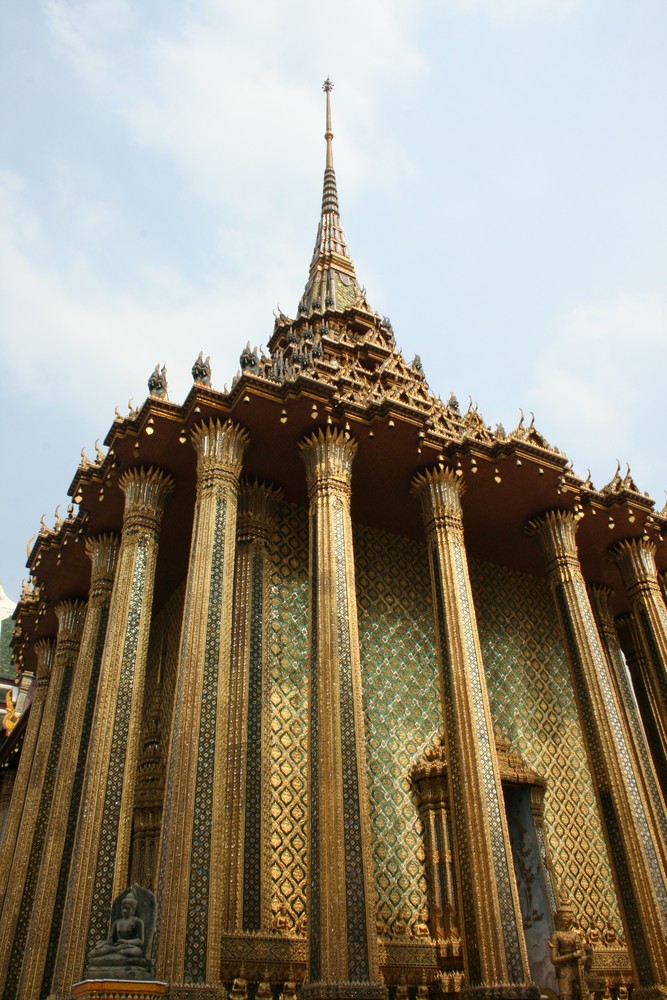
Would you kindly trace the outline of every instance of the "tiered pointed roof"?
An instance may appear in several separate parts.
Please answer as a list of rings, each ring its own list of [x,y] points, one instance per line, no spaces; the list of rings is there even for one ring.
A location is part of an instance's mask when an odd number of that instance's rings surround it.
[[[335,173],[333,163],[333,134],[331,122],[331,105],[330,96],[333,85],[328,77],[323,86],[326,96],[326,127],[324,135],[326,142],[326,160],[321,213],[313,255],[310,266],[308,281],[298,308],[298,315],[303,316],[327,310],[342,311],[351,307],[368,308],[363,291],[358,284],[354,266],[348,250],[340,216]]]

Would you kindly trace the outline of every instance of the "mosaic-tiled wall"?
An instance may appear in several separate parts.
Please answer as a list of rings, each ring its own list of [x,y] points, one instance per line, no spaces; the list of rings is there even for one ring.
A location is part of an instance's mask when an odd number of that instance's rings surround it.
[[[558,880],[564,879],[583,927],[611,920],[617,929],[621,927],[611,873],[586,758],[586,753],[553,602],[547,582],[496,565],[471,560],[470,572],[493,717],[499,728],[513,743],[529,764],[550,782],[545,797],[545,819]]]
[[[359,631],[369,769],[373,849],[376,873],[378,915],[386,933],[390,933],[399,917],[411,924],[426,901],[423,834],[415,799],[408,776],[411,767],[442,728],[437,659],[429,572],[425,548],[419,543],[364,527],[356,527],[354,539]]]
[[[308,772],[307,747],[309,582],[308,575],[308,522],[306,509],[282,503],[277,518],[278,528],[273,536],[271,545],[272,561],[270,610],[269,660],[271,723],[270,739],[271,777],[271,823],[270,836],[272,859],[270,872],[272,907],[274,913],[284,901],[293,920],[298,920],[306,909],[305,889],[308,847],[307,838],[307,794]]]

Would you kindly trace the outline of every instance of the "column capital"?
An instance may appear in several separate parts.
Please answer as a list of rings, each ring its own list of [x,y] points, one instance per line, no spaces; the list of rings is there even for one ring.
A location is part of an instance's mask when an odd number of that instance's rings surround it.
[[[299,443],[300,453],[306,467],[306,474],[309,497],[311,501],[319,488],[337,492],[350,496],[352,465],[357,449],[357,442],[346,432],[327,427],[325,431],[320,429]]]
[[[112,588],[120,541],[116,534],[103,534],[103,535],[87,538],[85,544],[85,551],[91,561],[91,583],[89,599],[89,603],[98,603],[110,595]]]
[[[34,649],[36,654],[37,662],[35,674],[37,681],[48,679],[50,675],[55,647],[55,641],[51,638],[41,638],[35,644]]]
[[[86,602],[81,600],[66,600],[57,604],[54,609],[58,622],[57,646],[61,645],[63,641],[78,641],[82,632],[85,621]]]
[[[198,484],[201,489],[211,488],[221,480],[230,479],[236,484],[241,473],[243,455],[250,440],[248,432],[241,426],[228,419],[224,423],[218,419],[211,419],[196,427],[192,433],[191,440],[197,455],[197,468]]]
[[[418,473],[412,479],[411,490],[420,500],[426,536],[431,534],[439,527],[462,530],[461,496],[465,490],[465,483],[456,471],[444,466],[438,466]]]
[[[166,499],[175,486],[173,477],[157,467],[152,466],[128,469],[120,478],[119,485],[125,496],[125,507],[123,525],[123,531],[125,535],[146,531],[157,534]]]
[[[630,596],[639,588],[647,584],[658,585],[657,572],[655,560],[656,545],[649,539],[645,537],[621,539],[609,548],[608,555],[617,566],[622,578],[624,585]]]
[[[249,543],[255,540],[268,542],[274,523],[277,505],[282,497],[282,491],[264,483],[256,482],[243,482],[241,486],[239,498],[239,502],[237,535],[239,543]]]
[[[589,583],[587,588],[591,605],[598,621],[598,625],[603,628],[606,632],[614,637],[616,636],[616,631],[614,619],[611,607],[611,600],[613,596],[613,590],[605,585]]]
[[[527,533],[536,540],[545,557],[547,569],[550,573],[566,566],[573,560],[579,567],[578,550],[576,540],[576,534],[578,526],[578,518],[573,512],[560,509],[553,509],[529,521],[526,526]]]

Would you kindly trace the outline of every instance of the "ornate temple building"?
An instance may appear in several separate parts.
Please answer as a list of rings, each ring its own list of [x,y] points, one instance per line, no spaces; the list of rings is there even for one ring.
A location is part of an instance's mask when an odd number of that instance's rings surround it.
[[[30,576],[15,613],[14,653],[20,677],[33,679],[27,706],[0,748],[3,787],[9,788],[0,857],[0,991],[5,1000],[130,997],[349,1000],[467,997],[506,1000],[667,997],[667,560],[667,516],[620,471],[602,490],[575,475],[567,458],[524,420],[510,433],[432,394],[419,361],[403,358],[389,321],[373,310],[354,272],[339,214],[327,80],[326,159],[321,217],[307,283],[294,319],[279,313],[265,354],[246,346],[230,391],[214,388],[209,359],[196,359],[191,390],[182,405],[168,399],[165,369],[155,368],[144,405],[116,418],[94,461],[83,457],[71,482],[69,515],[40,531],[28,558]]]

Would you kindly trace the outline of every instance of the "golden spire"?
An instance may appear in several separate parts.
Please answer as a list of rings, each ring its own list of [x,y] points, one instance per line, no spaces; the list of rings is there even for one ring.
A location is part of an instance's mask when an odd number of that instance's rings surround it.
[[[333,164],[333,133],[331,119],[331,102],[330,97],[333,85],[328,77],[322,86],[326,96],[326,126],[324,136],[326,143],[326,155],[321,214],[309,275],[309,279],[298,309],[299,315],[308,315],[314,312],[322,313],[328,310],[341,311],[354,307],[370,312],[364,293],[358,284],[354,266],[348,251],[340,217],[335,174]]]

